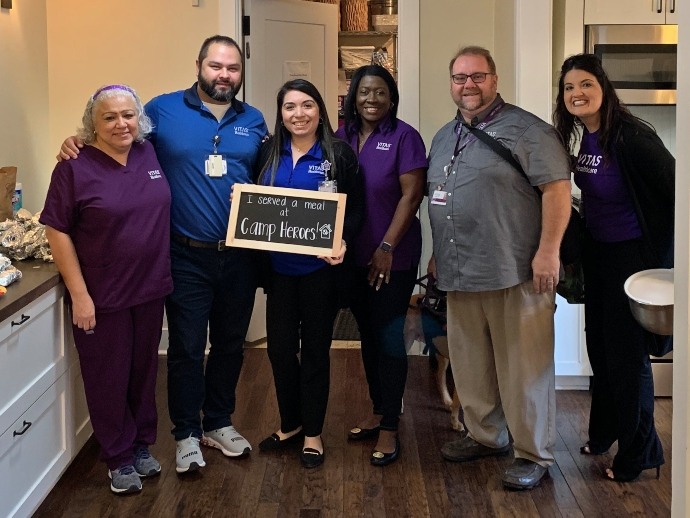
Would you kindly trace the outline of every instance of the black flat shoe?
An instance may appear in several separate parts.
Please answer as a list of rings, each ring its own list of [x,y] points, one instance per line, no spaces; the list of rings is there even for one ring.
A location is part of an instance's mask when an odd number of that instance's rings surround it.
[[[266,438],[259,443],[259,451],[277,451],[298,443],[303,439],[304,435],[302,431],[300,431],[285,439],[281,440],[277,433],[274,433],[270,436]]]
[[[364,429],[357,427],[351,429],[348,434],[348,439],[354,441],[359,441],[378,436],[380,429],[379,425],[375,427],[368,429]]]
[[[324,463],[324,458],[325,454],[313,448],[306,447],[302,451],[300,457],[302,464],[305,468],[314,468],[319,466]]]
[[[370,462],[372,465],[382,467],[390,464],[398,459],[400,451],[400,443],[398,438],[396,436],[396,441],[395,450],[390,453],[385,453],[375,450],[372,454],[370,458]]]

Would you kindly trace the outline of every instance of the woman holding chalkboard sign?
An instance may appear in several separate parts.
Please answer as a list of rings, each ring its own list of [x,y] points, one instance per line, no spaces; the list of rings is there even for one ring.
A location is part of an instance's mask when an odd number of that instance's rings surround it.
[[[301,460],[305,468],[320,466],[325,458],[321,435],[328,400],[330,364],[329,357],[333,326],[338,309],[337,285],[341,269],[334,267],[343,261],[346,251],[346,243],[353,239],[363,219],[363,189],[356,156],[347,144],[334,137],[322,97],[314,85],[307,81],[299,79],[285,83],[277,94],[277,113],[274,134],[260,149],[256,180],[258,184],[297,189],[335,191],[347,194],[342,247],[337,257],[317,257],[292,253],[270,252],[271,271],[267,293],[267,347],[273,373],[281,422],[280,429],[262,441],[259,446],[262,451],[281,449],[304,438]]]
[[[371,465],[384,466],[398,459],[400,448],[397,431],[407,373],[407,356],[403,335],[405,317],[416,280],[421,252],[421,226],[416,214],[423,197],[427,165],[426,150],[420,134],[413,128],[396,117],[399,95],[395,80],[386,69],[376,64],[359,68],[354,74],[345,103],[345,124],[336,135],[347,141],[357,153],[365,184],[366,200],[365,223],[353,243],[357,273],[351,309],[357,321],[361,337],[361,351],[373,407],[372,413],[351,430],[348,436],[351,441],[377,436],[377,443],[370,459]]]

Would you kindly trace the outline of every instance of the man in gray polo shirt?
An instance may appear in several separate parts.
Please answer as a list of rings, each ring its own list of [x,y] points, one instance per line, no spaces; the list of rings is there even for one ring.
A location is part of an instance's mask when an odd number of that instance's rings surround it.
[[[458,108],[458,115],[435,135],[430,151],[429,184],[429,207],[434,253],[429,268],[441,289],[447,291],[448,340],[453,374],[463,407],[468,436],[442,446],[442,455],[449,461],[464,462],[482,457],[508,454],[510,449],[508,427],[513,437],[515,460],[503,475],[503,486],[516,489],[530,489],[540,483],[554,460],[555,422],[554,324],[555,290],[560,270],[559,245],[570,214],[570,174],[568,157],[553,128],[534,115],[503,101],[497,91],[496,66],[488,50],[478,47],[464,47],[450,60],[451,95]],[[506,147],[523,168],[529,180],[470,131],[463,123],[484,131]]]

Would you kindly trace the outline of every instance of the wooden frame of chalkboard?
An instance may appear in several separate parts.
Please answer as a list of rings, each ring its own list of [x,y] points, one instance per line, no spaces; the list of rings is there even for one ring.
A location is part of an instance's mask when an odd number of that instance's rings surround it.
[[[337,256],[340,250],[346,201],[346,194],[244,184],[235,184],[233,192],[226,242],[226,246],[231,246],[321,256]]]

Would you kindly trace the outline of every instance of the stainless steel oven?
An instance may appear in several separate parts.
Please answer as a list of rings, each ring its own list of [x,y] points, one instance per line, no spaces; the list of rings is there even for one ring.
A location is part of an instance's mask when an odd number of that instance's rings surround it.
[[[621,100],[628,105],[639,105],[676,104],[676,84],[678,25],[591,25],[586,27],[586,47],[588,52],[595,54],[599,57]]]

